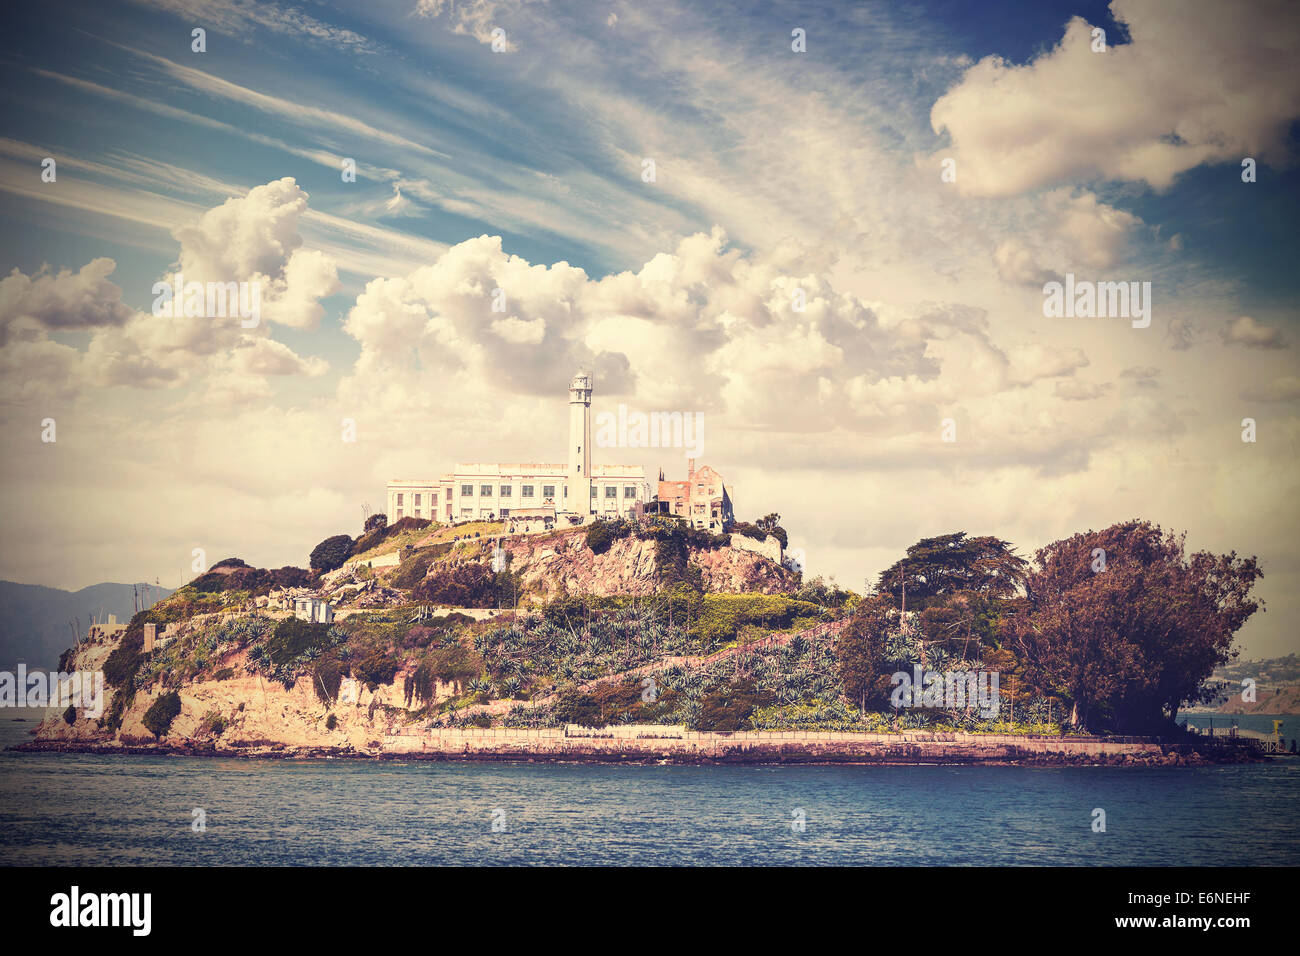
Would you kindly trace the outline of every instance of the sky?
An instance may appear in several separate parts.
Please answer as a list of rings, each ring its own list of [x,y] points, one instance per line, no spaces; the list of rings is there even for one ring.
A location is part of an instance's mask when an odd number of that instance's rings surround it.
[[[1286,2],[728,3],[403,0],[350,3],[139,0],[114,4],[55,2],[0,13],[0,432],[3,485],[0,578],[72,589],[107,580],[182,583],[197,562],[238,556],[257,566],[301,565],[324,536],[359,532],[365,508],[383,510],[388,478],[442,475],[457,461],[562,461],[569,377],[581,367],[596,373],[594,410],[702,413],[702,460],[725,476],[742,521],[777,511],[809,571],[858,590],[920,538],[959,530],[1009,539],[1024,556],[1058,538],[1138,517],[1187,534],[1187,548],[1260,556],[1266,607],[1240,633],[1248,658],[1300,652],[1300,539],[1296,505],[1300,391],[1296,222],[1300,220],[1300,6]],[[1069,275],[1082,282],[1126,282],[1150,289],[1150,319],[1046,314],[1044,287]],[[251,282],[262,295],[256,326],[238,316],[156,315],[154,283]],[[684,477],[684,449],[599,448],[594,459]]]

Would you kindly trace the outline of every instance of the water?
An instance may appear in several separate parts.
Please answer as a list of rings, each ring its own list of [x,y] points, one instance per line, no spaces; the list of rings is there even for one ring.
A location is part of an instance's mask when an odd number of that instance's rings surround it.
[[[593,864],[1192,865],[1295,865],[1300,863],[1300,760],[1286,758],[1267,765],[1153,769],[973,767],[711,767],[340,761],[301,762],[0,752],[0,864],[302,864]],[[0,719],[0,746],[21,742],[35,724]],[[207,831],[197,834],[191,827],[193,807],[206,810]],[[1091,832],[1096,807],[1107,811],[1107,832]],[[504,811],[505,832],[491,831],[495,809]],[[795,809],[804,810],[806,832],[792,830]]]

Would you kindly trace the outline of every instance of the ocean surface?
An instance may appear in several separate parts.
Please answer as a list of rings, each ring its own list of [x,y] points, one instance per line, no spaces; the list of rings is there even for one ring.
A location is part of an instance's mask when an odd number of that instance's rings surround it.
[[[1154,769],[973,767],[695,767],[348,761],[276,761],[0,752],[0,865],[326,865],[337,864],[700,865],[1300,865],[1300,757],[1244,766]],[[0,748],[25,741],[36,723],[16,721],[0,716]],[[1095,807],[1105,810],[1106,832],[1092,832]],[[204,831],[194,830],[195,808],[204,810]]]

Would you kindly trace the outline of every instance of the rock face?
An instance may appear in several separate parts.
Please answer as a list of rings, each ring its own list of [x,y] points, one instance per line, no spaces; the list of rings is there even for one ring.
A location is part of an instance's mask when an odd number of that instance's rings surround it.
[[[519,537],[505,540],[501,545],[510,556],[510,570],[520,574],[525,586],[545,594],[548,599],[563,591],[604,596],[618,594],[649,595],[659,587],[655,541],[626,537],[615,540],[604,554],[595,555],[586,547],[583,533],[577,532],[545,537]],[[743,593],[748,592],[775,593],[798,586],[797,575],[762,555],[746,550],[722,547],[715,549],[690,549],[688,560],[701,568],[706,589],[713,592]]]
[[[71,726],[53,710],[39,725],[37,739],[41,744],[188,747],[217,746],[225,750],[267,749],[289,751],[314,748],[340,748],[361,753],[378,753],[383,739],[407,733],[420,714],[406,709],[405,682],[409,675],[400,671],[391,684],[377,686],[373,692],[357,681],[355,696],[326,705],[313,690],[309,676],[300,677],[291,688],[245,670],[246,652],[238,652],[222,663],[237,673],[224,680],[196,681],[177,688],[182,710],[160,741],[143,724],[144,713],[163,691],[158,685],[136,692],[116,735],[80,714]],[[89,647],[75,657],[74,669],[98,670],[116,642]],[[214,712],[226,722],[220,737],[203,733],[204,718]],[[434,688],[435,699],[442,700],[454,693],[451,685],[439,683]],[[107,715],[115,689],[105,686],[104,711]],[[326,724],[331,713],[336,720],[333,728]]]

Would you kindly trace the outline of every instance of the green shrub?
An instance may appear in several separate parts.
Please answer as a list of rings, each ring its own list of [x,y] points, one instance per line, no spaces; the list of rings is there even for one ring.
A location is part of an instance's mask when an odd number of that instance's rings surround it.
[[[144,659],[143,648],[143,623],[137,630],[134,619],[124,634],[120,644],[106,658],[103,667],[104,678],[107,683],[115,687],[122,687],[137,673]]]
[[[620,683],[606,682],[585,693],[570,689],[560,693],[553,708],[554,717],[561,723],[572,723],[587,727],[597,728],[624,722],[647,723],[664,719],[675,706],[676,693],[671,691],[662,692],[657,701],[649,703],[642,701],[643,688],[639,682]]]
[[[311,674],[313,690],[323,703],[331,704],[337,699],[343,678],[348,670],[348,665],[339,660],[337,650],[323,655],[314,663]]]
[[[372,692],[377,686],[392,683],[400,666],[400,662],[394,653],[380,648],[374,648],[353,662],[352,669],[353,675],[366,684]]]
[[[700,715],[696,722],[695,729],[716,732],[731,732],[752,729],[750,718],[758,708],[769,706],[773,701],[770,694],[758,690],[753,681],[738,681],[709,692],[703,699]]]
[[[603,554],[609,549],[614,540],[614,536],[608,524],[603,521],[597,521],[588,525],[585,534],[585,545],[596,555]]]
[[[473,563],[459,565],[452,568],[437,570],[420,581],[412,591],[412,599],[418,602],[477,608],[488,608],[496,606],[497,600],[496,576],[484,565]]]
[[[734,639],[743,626],[752,624],[768,630],[780,630],[789,628],[810,626],[822,618],[824,611],[818,605],[781,595],[745,594],[705,594],[699,616],[689,631],[707,648],[726,643]]]
[[[319,543],[311,553],[309,561],[311,569],[320,572],[328,572],[336,569],[344,563],[350,555],[353,540],[349,535],[341,534],[326,539]]]
[[[214,709],[207,712],[204,716],[198,729],[200,735],[220,736],[226,730],[226,722],[224,718],[217,710]]]
[[[71,725],[76,721],[76,707],[70,704],[66,710],[64,711],[62,716],[66,724]]]
[[[150,706],[143,716],[143,722],[146,728],[152,732],[156,738],[160,738],[167,732],[176,716],[181,713],[181,702],[178,694],[174,691],[170,691],[159,696]]]
[[[330,713],[327,718],[325,724],[327,730],[333,731],[337,727],[338,723],[336,716],[332,713]]]
[[[129,678],[125,683],[114,691],[105,724],[110,733],[116,733],[120,727],[126,710],[133,700],[135,691],[133,679]]]
[[[420,549],[409,556],[387,577],[387,583],[392,586],[405,589],[414,587],[424,578],[433,562],[449,552],[453,546],[453,542],[445,542]]]
[[[330,642],[329,634],[330,626],[326,624],[306,622],[296,618],[290,618],[278,622],[272,635],[267,641],[265,647],[267,658],[274,667],[281,667],[295,660],[313,648],[326,649]]]

